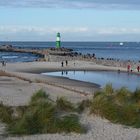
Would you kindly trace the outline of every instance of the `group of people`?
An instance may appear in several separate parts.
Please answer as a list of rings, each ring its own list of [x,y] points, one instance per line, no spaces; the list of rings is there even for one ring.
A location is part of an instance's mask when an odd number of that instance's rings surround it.
[[[132,71],[130,72],[134,71],[132,70],[130,65],[127,66],[127,71],[129,72]],[[138,73],[140,70],[140,66],[138,64],[137,69]]]
[[[62,60],[61,64],[62,68],[64,66],[64,62]],[[68,64],[68,61],[66,59],[65,63],[67,67]]]

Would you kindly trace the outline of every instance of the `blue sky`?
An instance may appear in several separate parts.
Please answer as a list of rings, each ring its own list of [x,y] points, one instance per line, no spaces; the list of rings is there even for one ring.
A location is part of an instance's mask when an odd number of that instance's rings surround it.
[[[140,1],[136,0],[118,0],[117,2],[114,0],[53,0],[21,0],[23,1],[15,0],[0,0],[0,40],[3,41],[55,41],[57,32],[61,32],[62,40],[65,41],[140,41]]]

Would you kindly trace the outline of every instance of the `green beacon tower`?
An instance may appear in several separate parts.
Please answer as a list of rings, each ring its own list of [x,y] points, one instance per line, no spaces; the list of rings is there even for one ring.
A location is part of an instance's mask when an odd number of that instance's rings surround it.
[[[61,42],[60,37],[61,39],[60,34],[61,33],[57,33],[56,44],[56,48],[60,48],[61,46]]]

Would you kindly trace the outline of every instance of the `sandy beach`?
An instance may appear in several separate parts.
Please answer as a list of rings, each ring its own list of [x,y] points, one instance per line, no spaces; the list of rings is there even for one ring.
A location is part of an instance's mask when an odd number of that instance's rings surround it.
[[[140,140],[140,18],[137,16],[140,15],[140,0],[0,0],[0,15],[1,19],[0,26],[0,140]]]
[[[51,71],[68,70],[86,70],[93,71],[91,70],[102,71],[116,71],[121,70],[122,72],[126,72],[126,68],[117,66],[108,66],[96,64],[95,62],[81,61],[69,61],[68,66],[61,67],[61,62],[39,62],[17,63],[8,63],[6,67],[0,66],[0,69],[11,75],[5,76],[0,76],[0,101],[7,105],[12,106],[18,106],[27,105],[31,97],[36,90],[42,89],[48,93],[51,99],[55,100],[59,97],[63,96],[72,102],[75,103],[79,102],[85,99],[92,98],[94,92],[100,88],[100,86],[96,84],[85,82],[78,81],[65,78],[46,76],[41,75],[40,73]],[[80,115],[81,123],[88,127],[88,132],[85,134],[79,135],[81,134],[49,134],[29,136],[17,137],[3,136],[5,133],[4,128],[5,128],[3,124],[0,124],[0,139],[11,140],[61,140],[86,140],[84,139],[93,140],[140,140],[140,129],[137,129],[120,125],[110,123],[110,122],[97,116],[89,115],[88,111]]]

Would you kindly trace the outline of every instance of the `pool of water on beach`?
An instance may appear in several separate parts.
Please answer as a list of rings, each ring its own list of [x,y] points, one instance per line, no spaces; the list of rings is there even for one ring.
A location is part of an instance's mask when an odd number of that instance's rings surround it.
[[[138,87],[140,87],[140,75],[133,74],[129,73],[119,72],[121,73],[111,71],[107,72],[109,71],[59,71],[57,72],[52,72],[42,73],[45,75],[53,76],[68,77],[68,78],[77,80],[89,82],[94,83],[101,85],[101,87],[103,87],[108,83],[112,83],[113,87],[116,89],[121,87],[125,87],[132,91],[133,91]]]

